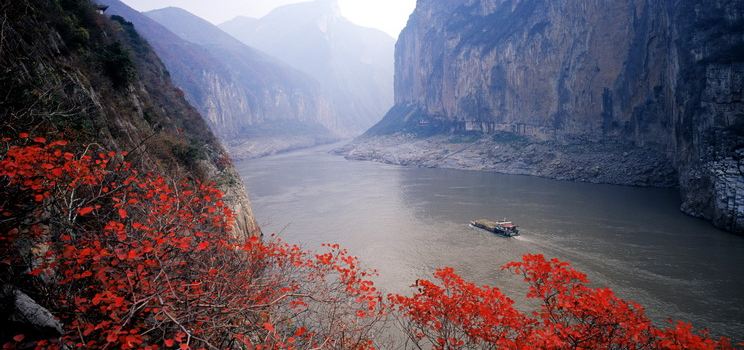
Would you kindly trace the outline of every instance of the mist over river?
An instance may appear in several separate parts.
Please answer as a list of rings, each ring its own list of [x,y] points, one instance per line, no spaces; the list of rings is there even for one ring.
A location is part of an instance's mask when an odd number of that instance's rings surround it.
[[[621,297],[643,304],[652,318],[660,322],[670,317],[691,322],[697,327],[710,329],[713,334],[729,336],[738,341],[744,340],[744,238],[718,230],[707,222],[686,216],[678,210],[680,200],[677,190],[655,189],[563,182],[539,178],[457,170],[409,168],[369,162],[354,162],[327,153],[333,145],[259,159],[239,162],[237,166],[247,185],[257,218],[266,234],[277,233],[286,240],[313,249],[326,242],[339,243],[361,259],[365,266],[379,270],[378,285],[387,292],[407,292],[417,278],[429,278],[436,267],[451,266],[466,278],[478,283],[498,286],[524,308],[524,283],[516,276],[500,270],[500,266],[527,253],[540,253],[572,262],[576,268],[586,273],[595,286],[609,286]],[[520,225],[522,235],[513,240],[468,227],[469,220],[479,218],[500,219],[506,217]]]

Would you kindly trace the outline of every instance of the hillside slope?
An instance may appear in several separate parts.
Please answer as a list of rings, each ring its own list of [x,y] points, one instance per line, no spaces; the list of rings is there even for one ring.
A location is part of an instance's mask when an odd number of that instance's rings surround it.
[[[12,137],[21,132],[65,138],[78,145],[94,143],[106,149],[129,152],[129,158],[142,170],[164,172],[174,178],[187,177],[205,181],[215,181],[228,196],[227,200],[237,213],[239,234],[258,235],[260,231],[254,219],[244,187],[227,154],[198,113],[185,100],[182,92],[173,85],[166,69],[150,46],[134,29],[131,24],[119,19],[113,21],[96,13],[94,7],[86,0],[72,0],[60,2],[42,2],[21,0],[3,4],[3,35],[0,43],[2,68],[0,79],[0,134]]]
[[[395,40],[382,31],[356,25],[342,16],[335,0],[316,0],[279,7],[260,19],[239,17],[220,25],[222,29],[247,44],[282,60],[319,81],[339,115],[339,127],[348,135],[358,135],[381,119],[393,102],[393,60]]]
[[[341,151],[353,158],[374,159],[430,166],[450,166],[543,176],[562,179],[649,186],[680,186],[684,212],[712,220],[719,228],[744,233],[744,36],[744,1],[690,1],[682,2],[642,0],[604,1],[478,0],[438,1],[421,0],[396,45],[395,108],[361,140]],[[452,134],[466,134],[467,146],[451,142]],[[412,147],[404,154],[397,153],[391,145],[404,143]]]
[[[135,27],[152,45],[165,64],[174,81],[184,92],[187,98],[204,116],[212,129],[225,143],[234,158],[249,158],[332,141],[338,138],[336,130],[336,115],[317,83],[313,79],[265,54],[242,44],[211,24],[181,9],[169,8],[160,13],[173,15],[173,21],[164,23],[181,23],[190,28],[189,32],[174,30],[134,10],[117,0],[103,0],[99,2],[110,6],[106,13],[110,15],[118,15],[133,23]],[[199,35],[186,35],[194,33],[204,33]]]

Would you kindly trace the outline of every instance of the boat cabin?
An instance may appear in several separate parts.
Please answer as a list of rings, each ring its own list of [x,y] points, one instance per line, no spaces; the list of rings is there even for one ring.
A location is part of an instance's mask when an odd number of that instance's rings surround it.
[[[504,236],[511,237],[519,235],[518,226],[512,222],[505,219],[501,221],[496,221],[485,219],[481,219],[470,222],[472,226],[486,230],[493,233],[499,234]]]

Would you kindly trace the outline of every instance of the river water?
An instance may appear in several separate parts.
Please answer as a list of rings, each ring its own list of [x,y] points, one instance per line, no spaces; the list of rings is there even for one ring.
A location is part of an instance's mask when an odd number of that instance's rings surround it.
[[[365,266],[379,270],[378,286],[389,292],[407,292],[416,278],[428,278],[437,267],[450,266],[466,278],[478,283],[496,285],[524,306],[518,295],[524,294],[525,286],[517,277],[498,268],[506,263],[518,259],[525,253],[538,253],[568,261],[587,274],[594,285],[611,287],[621,297],[635,301],[645,306],[650,316],[662,324],[669,317],[691,322],[697,327],[710,329],[713,334],[730,336],[739,341],[744,340],[744,238],[715,229],[709,223],[683,215],[679,210],[679,196],[675,190],[639,188],[564,182],[531,177],[458,170],[409,168],[369,162],[350,161],[327,153],[333,146],[326,146],[276,156],[240,162],[237,166],[248,187],[257,217],[265,233],[276,233],[285,240],[314,250],[324,243],[339,243],[360,258]],[[469,220],[479,218],[500,219],[505,217],[519,224],[522,235],[513,240],[468,227]]]

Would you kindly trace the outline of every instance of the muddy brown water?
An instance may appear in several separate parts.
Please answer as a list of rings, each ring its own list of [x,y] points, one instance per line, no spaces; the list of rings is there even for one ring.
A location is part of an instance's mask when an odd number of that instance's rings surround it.
[[[730,336],[739,341],[744,340],[744,238],[721,231],[704,221],[686,216],[679,211],[679,196],[676,190],[640,188],[565,182],[531,177],[458,170],[409,168],[369,162],[350,161],[328,153],[332,145],[238,163],[238,168],[248,187],[257,217],[265,233],[277,233],[286,240],[314,250],[323,243],[336,242],[346,247],[361,259],[365,266],[379,270],[378,286],[389,292],[407,292],[415,279],[429,277],[437,267],[450,266],[475,283],[497,285],[523,307],[527,306],[517,296],[524,293],[524,285],[514,276],[499,269],[505,263],[519,259],[524,253],[540,253],[572,262],[576,268],[588,274],[594,285],[611,287],[622,297],[643,304],[652,318],[661,323],[670,317],[691,322],[696,326],[710,329],[713,334]],[[510,239],[468,227],[468,222],[475,218],[510,219],[520,225],[522,236]]]

